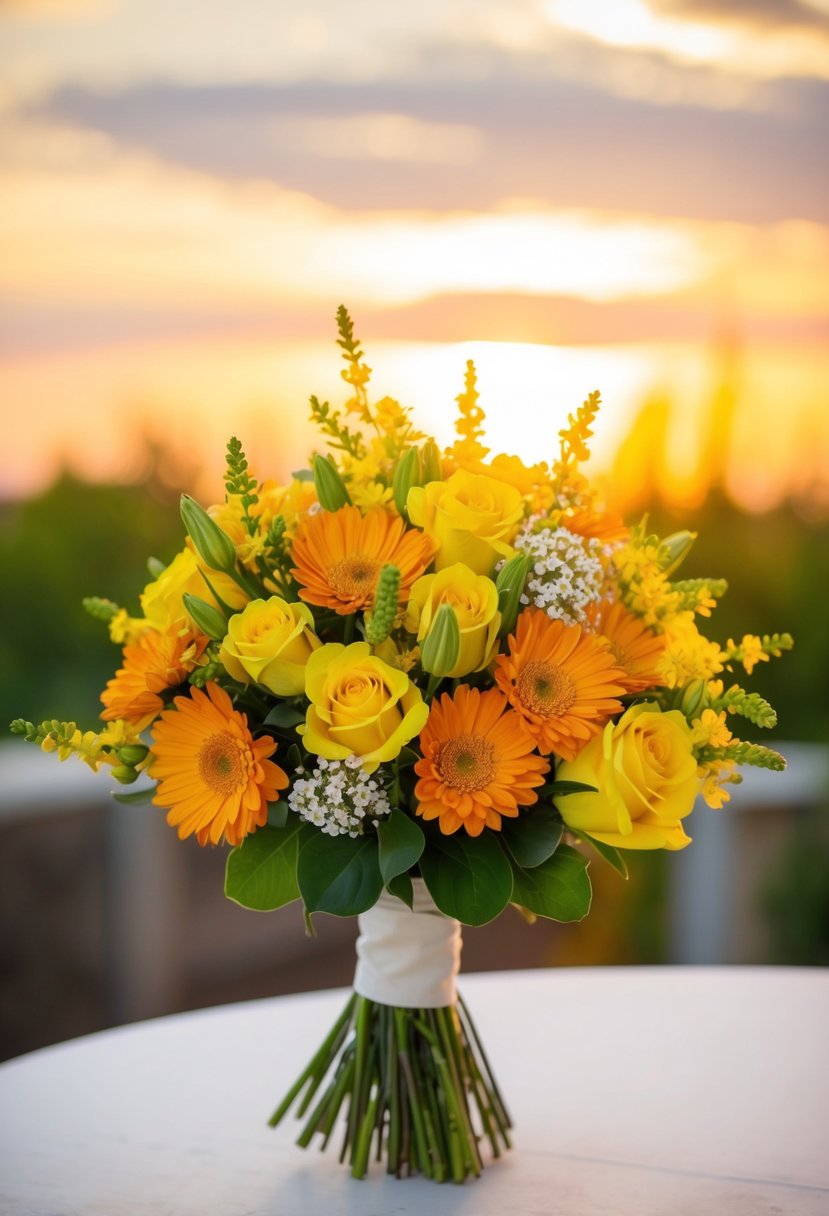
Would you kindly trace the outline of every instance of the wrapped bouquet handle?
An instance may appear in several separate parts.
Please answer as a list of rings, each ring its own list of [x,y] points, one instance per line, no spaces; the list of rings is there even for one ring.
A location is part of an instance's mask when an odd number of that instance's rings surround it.
[[[413,906],[411,910],[393,895],[383,892],[374,906],[358,917],[359,935],[356,946],[358,959],[353,986],[358,995],[381,1004],[409,1008],[440,1008],[454,1005],[457,997],[455,980],[459,970],[462,939],[460,923],[442,914],[437,908],[422,879],[413,879]]]
[[[373,1151],[397,1177],[420,1172],[436,1181],[463,1182],[483,1169],[482,1140],[496,1158],[509,1146],[510,1120],[471,1018],[455,987],[462,945],[460,922],[440,913],[422,879],[413,879],[413,909],[384,891],[375,906],[360,915],[354,991],[328,1036],[271,1117],[271,1126],[276,1126],[296,1101],[298,1117],[309,1115],[297,1143],[305,1148],[318,1133],[326,1146],[345,1108],[343,1158],[348,1158],[353,1176],[364,1178]]]

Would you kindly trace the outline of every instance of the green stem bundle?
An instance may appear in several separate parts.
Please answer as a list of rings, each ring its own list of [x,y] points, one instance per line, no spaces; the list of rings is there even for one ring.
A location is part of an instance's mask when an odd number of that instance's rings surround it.
[[[479,1144],[485,1139],[494,1158],[510,1145],[510,1119],[464,1002],[444,1008],[415,1009],[393,1007],[353,994],[325,1040],[269,1120],[274,1128],[297,1101],[296,1117],[308,1116],[296,1143],[306,1148],[317,1133],[326,1148],[342,1111],[346,1117],[340,1161],[348,1161],[353,1177],[365,1177],[373,1151],[376,1161],[385,1161],[387,1173],[401,1177],[421,1173],[432,1180],[460,1183],[481,1173],[484,1163]]]

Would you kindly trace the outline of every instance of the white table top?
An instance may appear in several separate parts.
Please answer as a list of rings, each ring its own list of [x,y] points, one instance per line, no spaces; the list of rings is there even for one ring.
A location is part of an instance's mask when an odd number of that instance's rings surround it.
[[[245,1003],[138,1024],[42,1050],[0,1067],[0,1211],[6,1216],[384,1216],[497,1213],[501,1216],[659,1216],[803,1214],[829,1213],[829,1049],[829,974],[818,970],[762,968],[586,968],[464,976],[461,983],[516,1124],[514,1150],[464,1187],[386,1178],[376,1165],[368,1180],[355,1182],[333,1153],[295,1148],[292,1117],[274,1132],[264,1124],[272,1109],[318,1044],[345,1000],[342,990]]]

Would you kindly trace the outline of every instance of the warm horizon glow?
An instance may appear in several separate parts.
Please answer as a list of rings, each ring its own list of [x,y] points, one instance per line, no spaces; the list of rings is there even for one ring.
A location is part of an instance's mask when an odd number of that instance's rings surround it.
[[[238,0],[230,32],[224,0],[182,0],[173,13],[161,0],[22,0],[0,8],[0,353],[0,397],[6,442],[0,450],[0,496],[34,493],[66,462],[88,477],[137,477],[145,432],[198,464],[205,489],[217,485],[225,440],[236,431],[271,474],[303,462],[314,439],[305,417],[310,392],[342,399],[332,321],[337,304],[348,304],[374,370],[373,391],[399,396],[445,441],[466,358],[478,362],[492,445],[532,458],[550,451],[565,414],[596,386],[607,403],[596,439],[596,463],[632,503],[650,490],[682,502],[697,501],[714,481],[757,510],[792,495],[825,505],[829,480],[826,340],[829,335],[829,184],[824,154],[829,96],[829,3],[718,6],[710,0],[513,0],[428,0],[401,10],[367,0],[359,21],[334,0],[287,19],[266,0]]]
[[[592,389],[599,388],[604,402],[592,447],[594,474],[608,477],[607,492],[621,510],[640,509],[652,489],[673,504],[699,503],[712,483],[720,479],[737,502],[750,510],[766,510],[793,494],[829,509],[829,413],[824,411],[810,371],[781,350],[742,356],[726,365],[719,356],[682,345],[567,348],[496,342],[418,343],[366,342],[373,396],[394,395],[413,408],[416,422],[445,445],[453,440],[454,398],[461,389],[466,359],[475,360],[486,421],[486,445],[533,461],[553,458],[566,417]],[[38,414],[39,436],[17,436],[15,466],[1,466],[0,498],[31,492],[48,483],[62,466],[88,479],[135,479],[143,470],[146,438],[159,442],[193,479],[185,488],[210,500],[220,494],[224,449],[230,434],[239,435],[259,476],[285,478],[324,443],[308,421],[307,398],[312,392],[335,403],[345,400],[334,341],[275,342],[261,339],[216,341],[207,349],[198,339],[166,347],[154,344],[20,361],[0,371],[2,399],[26,398]],[[629,426],[647,402],[662,402],[663,424],[628,435]],[[794,394],[784,431],[776,425],[781,387]],[[829,354],[824,352],[820,366],[824,383],[829,379]],[[83,398],[71,392],[72,384],[83,384]]]

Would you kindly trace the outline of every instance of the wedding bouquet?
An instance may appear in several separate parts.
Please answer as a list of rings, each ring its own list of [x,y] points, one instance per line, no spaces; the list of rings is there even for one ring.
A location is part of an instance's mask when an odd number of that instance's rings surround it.
[[[267,911],[301,899],[309,929],[314,912],[361,917],[355,990],[338,1022],[271,1119],[276,1124],[296,1100],[307,1119],[299,1143],[330,1137],[344,1112],[343,1158],[363,1177],[373,1150],[392,1171],[460,1181],[481,1171],[484,1140],[496,1156],[509,1142],[509,1117],[466,1009],[454,991],[462,925],[484,925],[512,904],[528,919],[580,920],[590,908],[589,850],[624,874],[623,849],[682,849],[691,842],[683,824],[699,795],[712,808],[722,808],[743,764],[783,769],[781,755],[731,733],[735,714],[762,728],[776,723],[771,705],[728,678],[792,646],[787,633],[717,644],[698,629],[726,588],[724,580],[673,578],[695,537],[686,531],[661,539],[607,511],[581,469],[600,400],[595,392],[569,417],[552,460],[531,465],[485,448],[474,366],[469,362],[450,448],[418,432],[408,409],[390,398],[369,402],[369,368],[343,307],[337,321],[350,395],[341,409],[311,397],[311,414],[329,448],[283,484],[254,477],[237,438],[228,443],[224,502],[206,510],[186,495],[180,506],[187,542],[167,566],[152,560],[137,617],[105,598],[85,601],[123,651],[121,665],[101,695],[103,730],[82,732],[73,722],[14,722],[11,729],[64,759],[73,754],[127,786],[144,776],[153,783],[115,797],[162,807],[181,838],[229,846],[225,894],[246,907]]]

